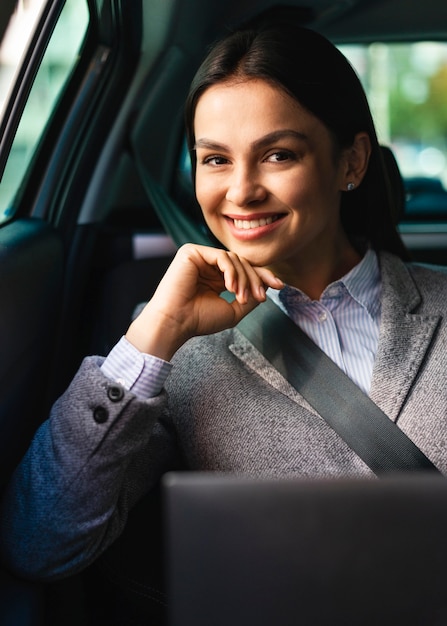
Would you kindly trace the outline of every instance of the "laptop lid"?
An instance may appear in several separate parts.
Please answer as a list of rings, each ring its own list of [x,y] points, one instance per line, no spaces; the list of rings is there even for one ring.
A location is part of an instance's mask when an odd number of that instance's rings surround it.
[[[377,480],[257,480],[209,473],[173,473],[166,476],[164,482],[166,525],[166,560],[171,626],[310,626],[331,625],[447,625],[447,481],[437,476],[406,476]]]

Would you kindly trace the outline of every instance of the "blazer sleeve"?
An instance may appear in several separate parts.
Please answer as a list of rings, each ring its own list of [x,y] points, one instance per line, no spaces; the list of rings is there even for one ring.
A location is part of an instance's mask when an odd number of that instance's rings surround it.
[[[3,497],[0,523],[2,555],[6,565],[18,575],[33,579],[52,580],[77,572],[88,565],[113,542],[125,525],[129,508],[158,481],[161,474],[170,464],[170,456],[175,454],[170,442],[169,428],[165,427],[166,399],[164,390],[158,397],[143,401],[105,377],[101,371],[99,358],[89,356],[83,363],[68,389],[54,405],[50,417],[38,430],[25,456],[12,477]]]

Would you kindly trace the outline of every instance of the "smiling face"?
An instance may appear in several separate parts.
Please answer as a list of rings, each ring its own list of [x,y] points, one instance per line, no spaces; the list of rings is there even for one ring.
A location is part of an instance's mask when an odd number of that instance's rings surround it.
[[[268,266],[289,284],[296,284],[300,274],[325,268],[331,279],[336,268],[354,263],[358,260],[341,226],[339,212],[341,194],[349,181],[349,167],[346,157],[336,155],[331,134],[323,124],[283,91],[262,80],[220,83],[207,89],[197,103],[194,122],[197,161],[196,176],[196,194],[205,219],[213,234],[230,250],[245,258],[255,265]]]

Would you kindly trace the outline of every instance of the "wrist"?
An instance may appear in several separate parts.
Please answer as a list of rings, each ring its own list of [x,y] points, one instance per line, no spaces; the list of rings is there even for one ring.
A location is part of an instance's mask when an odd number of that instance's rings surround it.
[[[159,313],[153,313],[146,308],[131,324],[125,336],[128,341],[138,350],[143,353],[157,357],[166,361],[170,361],[172,357],[181,345],[185,342],[178,328],[177,324],[173,323],[173,320]]]

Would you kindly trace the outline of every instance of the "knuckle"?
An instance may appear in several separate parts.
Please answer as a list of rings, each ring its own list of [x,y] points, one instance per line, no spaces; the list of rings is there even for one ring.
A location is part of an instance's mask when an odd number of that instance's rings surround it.
[[[179,248],[178,252],[182,254],[187,254],[187,255],[194,251],[194,245],[191,243],[185,243]]]
[[[231,251],[227,251],[226,254],[230,259],[233,263],[240,263],[241,261],[241,259],[235,252]]]

